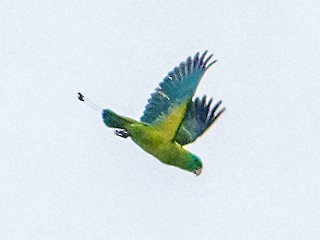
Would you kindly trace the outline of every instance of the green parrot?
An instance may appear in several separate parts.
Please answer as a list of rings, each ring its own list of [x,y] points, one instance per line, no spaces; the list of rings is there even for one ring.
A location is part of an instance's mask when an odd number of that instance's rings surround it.
[[[158,159],[165,164],[174,166],[193,173],[198,176],[202,171],[203,165],[199,157],[188,151],[183,146],[193,142],[206,131],[225,110],[224,108],[217,112],[218,107],[221,105],[221,100],[211,108],[212,98],[207,102],[206,95],[201,100],[198,97],[192,100],[197,87],[203,75],[216,61],[209,62],[213,55],[206,58],[207,50],[201,56],[197,53],[193,58],[189,57],[177,67],[170,72],[168,74],[151,95],[143,115],[139,121],[127,117],[121,116],[108,109],[103,109],[102,114],[102,118],[105,124],[111,128],[116,128],[115,135],[125,138],[129,137],[139,146],[145,151]]]

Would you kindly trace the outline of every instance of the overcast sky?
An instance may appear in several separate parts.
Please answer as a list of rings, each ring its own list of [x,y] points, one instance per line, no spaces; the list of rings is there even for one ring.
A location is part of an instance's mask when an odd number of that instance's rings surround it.
[[[99,0],[9,1],[3,0],[0,9],[0,92],[1,100],[0,115],[0,240],[69,239],[221,239],[235,240],[320,239],[320,124],[320,66],[319,1],[175,1],[115,1]],[[219,60],[204,76],[196,94],[212,96],[216,102],[222,100],[227,110],[207,133],[187,148],[202,159],[205,168],[199,178],[190,173],[163,164],[143,151],[130,140],[117,137],[103,124],[100,114],[77,100],[76,95],[79,91],[102,107],[111,109],[120,114],[139,119],[150,95],[170,70],[191,55],[208,49]]]

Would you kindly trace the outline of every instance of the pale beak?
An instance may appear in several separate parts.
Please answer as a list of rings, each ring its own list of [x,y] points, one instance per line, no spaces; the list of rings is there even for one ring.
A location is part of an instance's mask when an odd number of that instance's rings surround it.
[[[203,168],[199,167],[192,172],[197,176],[199,176],[201,174],[202,170],[202,169]]]

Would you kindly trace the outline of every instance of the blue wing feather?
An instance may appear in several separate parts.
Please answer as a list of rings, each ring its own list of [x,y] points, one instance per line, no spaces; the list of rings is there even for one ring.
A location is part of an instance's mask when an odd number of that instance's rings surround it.
[[[177,67],[170,71],[164,79],[155,90],[151,97],[148,101],[148,105],[147,105],[143,115],[141,118],[141,122],[148,124],[152,124],[158,121],[160,116],[168,114],[170,107],[174,106],[178,106],[183,103],[187,100],[192,98],[199,82],[204,73],[208,68],[207,64],[213,55],[211,55],[205,59],[207,51],[205,51],[199,59],[199,52],[193,58],[189,57]],[[213,64],[211,63],[209,67]]]
[[[212,97],[207,103],[205,95],[201,100],[197,97],[194,101],[189,104],[185,117],[176,135],[175,139],[179,144],[184,145],[193,142],[207,130],[215,121],[225,110],[224,108],[217,112],[218,107],[221,105],[221,100],[217,103],[210,109],[212,101]]]

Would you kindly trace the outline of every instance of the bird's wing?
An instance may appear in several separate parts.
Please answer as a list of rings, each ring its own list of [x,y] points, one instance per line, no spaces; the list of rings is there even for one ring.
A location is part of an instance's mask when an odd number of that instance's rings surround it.
[[[225,108],[224,108],[217,112],[217,110],[221,103],[221,100],[217,103],[211,108],[210,108],[212,101],[212,97],[207,103],[206,96],[204,96],[201,101],[198,97],[188,105],[187,111],[182,123],[175,137],[175,141],[182,145],[185,145],[189,143],[193,142],[206,131],[223,112],[224,112]]]
[[[170,72],[168,74],[155,90],[151,95],[143,115],[141,118],[141,122],[154,127],[158,130],[166,134],[168,138],[173,140],[185,115],[187,107],[191,101],[200,80],[205,72],[214,62],[208,63],[213,55],[205,58],[207,51],[205,51],[200,57],[198,52],[193,58],[189,57],[177,67],[176,67]]]

